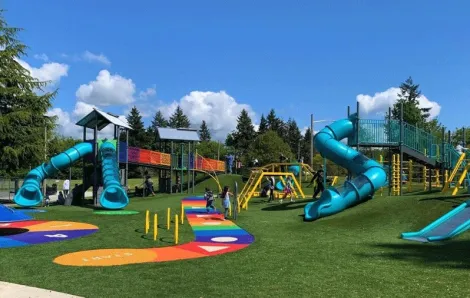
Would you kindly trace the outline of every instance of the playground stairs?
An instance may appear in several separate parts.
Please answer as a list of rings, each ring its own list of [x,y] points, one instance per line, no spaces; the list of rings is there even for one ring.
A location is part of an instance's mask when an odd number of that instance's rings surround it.
[[[250,198],[248,197],[253,195],[253,191],[254,186],[263,172],[265,171],[264,168],[259,168],[252,170],[247,182],[246,182],[239,195],[239,208],[245,205],[249,199]]]
[[[466,180],[467,187],[469,186],[470,180],[470,162],[466,159],[468,154],[466,153],[462,153],[456,162],[454,167],[451,173],[446,181],[444,186],[441,192],[445,192],[451,190],[453,196],[455,196]]]

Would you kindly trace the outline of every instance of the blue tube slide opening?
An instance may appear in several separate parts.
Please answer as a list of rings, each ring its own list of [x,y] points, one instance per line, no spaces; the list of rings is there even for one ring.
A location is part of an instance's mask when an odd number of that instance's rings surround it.
[[[69,149],[51,158],[51,159],[48,163],[44,163],[29,172],[25,178],[22,186],[14,197],[14,201],[17,205],[25,207],[31,207],[39,205],[43,199],[43,194],[41,191],[41,185],[44,179],[53,176],[59,171],[68,167],[81,158],[93,152],[93,144],[84,142],[76,145]]]
[[[129,204],[129,199],[126,192],[122,187],[120,182],[118,162],[117,163],[116,148],[112,142],[104,141],[99,150],[101,156],[102,164],[103,191],[99,199],[101,206],[106,209],[121,209],[125,207]]]
[[[349,119],[343,119],[335,122],[327,126],[317,133],[314,139],[314,146],[322,156],[347,169],[355,176],[352,180],[346,181],[343,187],[339,188],[330,187],[323,192],[319,200],[308,204],[304,208],[304,220],[311,221],[337,213],[347,208],[371,198],[375,191],[382,187],[386,184],[387,177],[384,168],[376,161],[370,159],[361,153],[353,149],[340,141],[345,138],[354,137],[355,128],[353,122]]]

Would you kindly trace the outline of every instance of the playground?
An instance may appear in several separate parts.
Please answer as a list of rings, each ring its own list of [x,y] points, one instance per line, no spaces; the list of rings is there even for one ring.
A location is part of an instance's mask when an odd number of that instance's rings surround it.
[[[198,137],[194,130],[158,130],[160,147],[171,152],[156,152],[120,145],[121,132],[131,128],[96,109],[78,123],[94,130],[93,138],[76,145],[34,169],[25,177],[14,195],[13,203],[0,208],[0,247],[2,251],[0,280],[87,297],[163,296],[167,297],[268,296],[274,291],[281,296],[356,296],[360,297],[437,295],[469,296],[466,270],[470,269],[469,236],[470,218],[468,214],[468,167],[466,153],[458,154],[445,136],[437,139],[401,121],[360,119],[357,112],[346,117],[332,122],[316,134],[312,144],[323,157],[323,176],[315,167],[302,163],[274,163],[251,168],[249,176],[225,174],[225,162],[202,157],[193,150]],[[44,180],[83,158],[93,166],[83,168],[86,181],[66,198],[79,204],[44,207]],[[160,194],[154,196],[131,196],[129,190],[139,183],[127,178],[128,167],[132,163],[158,169]],[[233,194],[228,208],[229,218],[224,219],[220,195],[223,186],[228,186]],[[204,196],[206,186],[216,193],[216,212],[208,213]],[[115,139],[96,139],[96,130],[115,124]],[[333,175],[326,159],[347,170],[347,177]],[[314,188],[324,184],[325,188],[320,197],[312,198]],[[197,171],[211,178],[197,183],[194,178]],[[270,202],[263,190],[272,189],[274,201]],[[368,155],[366,148],[383,148]],[[312,177],[317,177],[312,188],[308,183]],[[91,204],[83,204],[84,199],[91,199]],[[91,198],[85,194],[91,188]]]

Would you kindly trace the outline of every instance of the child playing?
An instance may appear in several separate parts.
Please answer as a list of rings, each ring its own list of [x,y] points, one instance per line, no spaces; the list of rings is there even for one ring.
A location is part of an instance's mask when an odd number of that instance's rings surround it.
[[[229,210],[230,206],[230,195],[234,195],[230,192],[229,191],[229,187],[227,186],[225,186],[222,195],[222,205],[224,209],[224,219],[225,221],[228,217]]]
[[[285,186],[283,199],[281,199],[280,202],[281,203],[284,201],[282,200],[286,198],[287,198],[288,194],[290,197],[290,201],[293,202],[292,189],[292,182],[291,177],[287,177],[286,182],[286,186]]]
[[[213,206],[214,200],[213,192],[208,188],[205,188],[205,193],[204,197],[206,201],[206,209],[208,213],[210,213],[210,209],[215,212],[215,207]]]
[[[50,198],[48,194],[46,194],[45,199],[45,207],[48,207],[49,206]]]

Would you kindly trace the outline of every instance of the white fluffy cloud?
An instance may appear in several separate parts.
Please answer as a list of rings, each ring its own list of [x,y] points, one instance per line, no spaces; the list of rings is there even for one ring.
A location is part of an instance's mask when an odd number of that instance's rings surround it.
[[[73,111],[70,113],[59,108],[54,108],[50,110],[47,114],[49,116],[57,116],[58,131],[65,136],[71,136],[77,138],[82,138],[83,128],[76,125],[76,122],[92,111],[97,106],[78,101],[75,106]],[[110,125],[98,133],[98,138],[112,137],[114,132],[112,127],[114,126]],[[123,114],[118,117],[126,123],[127,123],[126,117]],[[88,135],[89,139],[91,136],[89,133]]]
[[[95,80],[80,86],[76,92],[76,96],[78,100],[87,103],[96,104],[101,106],[120,105],[126,105],[134,102],[134,96],[136,89],[135,85],[131,79],[128,79],[116,74],[112,75],[108,70],[101,70]]]
[[[146,90],[142,91],[139,92],[139,98],[144,100],[148,98],[156,95],[156,91],[155,87],[151,87],[153,88],[147,88]]]
[[[36,54],[33,56],[35,59],[42,60],[46,62],[50,61],[49,60],[49,58],[46,54],[42,53],[43,54]]]
[[[401,89],[393,87],[385,91],[376,93],[372,97],[371,95],[361,94],[357,95],[356,99],[360,104],[360,112],[364,113],[368,115],[384,115],[388,108],[393,106],[393,105],[397,100],[397,96]],[[431,108],[430,113],[430,117],[433,118],[437,117],[440,113],[441,107],[438,103],[434,101],[430,101],[425,95],[421,95],[419,99],[419,106],[422,108]]]
[[[54,83],[59,81],[63,77],[68,75],[69,65],[65,64],[53,62],[43,64],[40,68],[33,67],[26,62],[22,60],[18,59],[17,61],[21,66],[29,71],[31,75],[41,81],[50,81]]]
[[[182,98],[177,103],[176,101],[168,105],[164,105],[159,108],[166,117],[170,117],[179,104],[194,127],[199,127],[204,119],[212,133],[214,139],[220,140],[224,140],[228,134],[236,128],[237,122],[237,118],[242,110],[245,109],[253,120],[255,118],[255,113],[249,105],[239,103],[231,96],[224,91],[214,92],[193,91]]]
[[[103,54],[102,53],[98,54],[95,54],[87,50],[83,53],[82,57],[85,61],[92,62],[98,62],[108,66],[111,65],[111,61]]]

